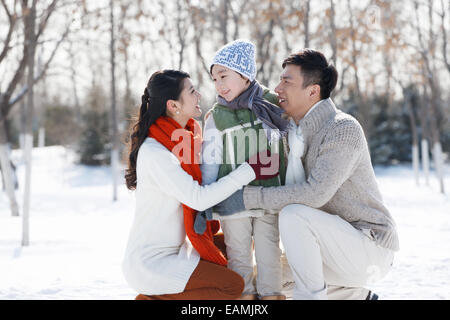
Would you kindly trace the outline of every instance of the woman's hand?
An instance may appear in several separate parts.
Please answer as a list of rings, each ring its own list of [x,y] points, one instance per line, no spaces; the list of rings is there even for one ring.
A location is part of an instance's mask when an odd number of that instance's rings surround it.
[[[258,153],[248,159],[247,161],[254,171],[256,176],[255,180],[263,180],[270,179],[276,177],[279,173],[279,165],[280,159],[278,153],[272,155],[269,149]]]

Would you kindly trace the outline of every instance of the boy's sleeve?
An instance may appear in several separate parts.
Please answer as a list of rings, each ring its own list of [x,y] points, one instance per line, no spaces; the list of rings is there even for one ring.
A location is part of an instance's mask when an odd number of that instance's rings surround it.
[[[279,102],[278,95],[272,91],[266,88],[264,91],[264,99],[265,99],[271,103],[279,107],[280,107]]]
[[[203,132],[202,157],[201,171],[202,173],[202,185],[208,185],[216,181],[218,176],[219,169],[222,162],[223,156],[223,149],[222,134],[216,127],[214,119],[211,114],[207,114],[207,116],[205,119],[205,126]]]

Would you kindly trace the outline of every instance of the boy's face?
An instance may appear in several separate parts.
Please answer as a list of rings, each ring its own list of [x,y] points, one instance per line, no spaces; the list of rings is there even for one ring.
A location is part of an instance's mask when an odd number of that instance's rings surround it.
[[[278,94],[280,106],[287,114],[297,120],[302,119],[312,105],[313,100],[317,99],[317,85],[312,85],[305,88],[303,86],[304,80],[301,71],[301,67],[293,64],[287,64],[280,76],[280,82],[274,90]]]
[[[211,73],[215,86],[216,92],[224,99],[229,102],[233,100],[237,97],[244,91],[248,88],[249,82],[247,78],[243,78],[240,74],[226,67],[219,65],[214,65],[212,69]]]

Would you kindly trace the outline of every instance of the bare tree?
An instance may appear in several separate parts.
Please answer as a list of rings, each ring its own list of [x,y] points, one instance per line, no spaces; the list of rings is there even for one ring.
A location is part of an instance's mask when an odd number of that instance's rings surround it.
[[[429,104],[428,91],[425,80],[424,80],[422,88],[423,88],[421,103],[421,110],[419,120],[422,131],[421,142],[421,147],[422,167],[425,177],[425,182],[428,187],[429,184],[429,173],[430,169],[429,152],[429,147],[428,138],[430,137],[429,128]]]
[[[222,35],[222,42],[224,45],[229,42],[228,41],[228,31],[229,11],[229,0],[221,0],[220,3],[220,7],[218,12],[219,30],[221,31]]]
[[[5,105],[14,88],[8,88],[10,92],[0,92],[0,166],[2,170],[2,176],[6,192],[9,199],[12,216],[19,216],[19,208],[16,200],[14,188],[14,179],[9,152],[9,146],[6,127],[6,119],[8,114],[3,106]],[[12,8],[8,7],[4,0],[0,1],[9,20],[9,28],[5,40],[3,44],[3,48],[0,54],[0,64],[4,61],[10,49],[10,44],[17,20],[17,14],[16,9],[17,1],[14,1]],[[20,68],[16,71],[20,73],[18,77],[19,79],[26,64],[21,63]]]
[[[119,154],[119,148],[118,125],[117,120],[116,81],[116,77],[115,72],[116,68],[115,51],[116,53],[115,42],[115,26],[114,7],[113,0],[110,0],[110,37],[110,57],[111,79],[111,123],[110,127],[111,133],[111,142],[112,146],[111,151],[111,166],[113,185],[113,201],[117,201],[117,182],[118,176]]]
[[[419,185],[419,137],[415,110],[417,102],[417,98],[415,93],[411,85],[409,87],[405,87],[401,80],[394,78],[401,88],[402,88],[403,98],[404,99],[403,104],[408,113],[411,130],[412,140],[412,163],[416,185]]]
[[[129,49],[131,41],[131,33],[125,26],[125,22],[131,20],[133,17],[128,16],[128,13],[133,2],[129,1],[120,4],[120,15],[118,21],[118,38],[119,44],[118,51],[122,54],[123,58],[123,67],[125,79],[125,92],[123,100],[126,108],[132,104],[131,79],[130,72],[130,62]]]
[[[309,48],[310,46],[310,0],[304,0],[304,5],[303,10],[304,14],[303,18],[304,30],[305,39],[304,46],[305,48]]]
[[[34,107],[34,78],[35,56],[37,43],[36,26],[36,8],[37,0],[33,0],[30,6],[27,0],[22,0],[22,11],[24,18],[25,30],[25,41],[28,48],[27,61],[27,85],[28,89],[27,96],[27,109],[25,135],[25,165],[26,169],[25,180],[24,203],[23,208],[23,223],[22,246],[29,246],[29,216],[30,210],[31,178],[32,159],[31,154],[33,146],[33,129]]]
[[[4,60],[7,55],[7,54],[10,49],[10,45],[12,37],[18,18],[16,10],[17,0],[15,0],[12,6],[12,8],[9,8],[7,4],[6,5],[5,0],[1,0],[1,3],[7,16],[9,24],[8,25],[8,29],[6,37],[3,43],[3,47],[0,53],[0,64]]]
[[[354,82],[356,99],[358,106],[358,110],[359,118],[366,133],[366,137],[370,137],[371,127],[370,114],[368,109],[365,105],[365,102],[361,90],[358,61],[359,55],[361,49],[358,45],[358,39],[357,26],[359,29],[360,25],[356,23],[354,15],[354,11],[351,5],[351,0],[347,0],[347,9],[349,16],[350,45],[351,45],[350,53],[351,65],[354,75]]]
[[[268,85],[268,83],[272,77],[274,64],[271,58],[273,56],[274,48],[273,46],[274,42],[274,30],[276,19],[276,11],[274,11],[274,4],[270,1],[263,5],[262,3],[253,9],[253,15],[250,19],[252,22],[252,29],[251,29],[253,36],[256,40],[256,48],[257,62],[259,65],[257,72],[259,79],[264,85]]]
[[[203,83],[204,75],[209,74],[210,70],[203,55],[202,44],[207,27],[207,22],[206,17],[207,13],[206,8],[199,6],[189,5],[189,11],[191,20],[190,20],[193,27],[193,37],[195,49],[196,63],[197,79],[198,77],[199,87],[201,87]]]
[[[178,54],[179,60],[178,69],[182,69],[183,64],[184,54],[187,44],[187,36],[188,20],[185,13],[185,9],[186,9],[183,5],[183,0],[177,0],[177,5],[176,12],[177,10],[176,24],[176,28],[178,40],[179,47]]]
[[[284,46],[284,51],[288,54],[292,52],[292,48],[291,44],[289,40],[289,35],[288,26],[286,25],[286,21],[287,19],[285,18],[286,12],[287,10],[285,6],[281,6],[279,12],[275,17],[277,26],[281,31],[282,37],[281,41],[283,42]]]
[[[240,27],[243,15],[244,17],[245,15],[246,9],[247,9],[250,3],[250,2],[246,0],[238,1],[234,0],[236,1],[231,1],[228,8],[231,14],[234,26],[234,30],[233,37],[234,40],[239,38],[240,36]]]
[[[24,97],[28,90],[29,84],[24,87],[13,97],[17,87],[20,83],[28,62],[29,47],[25,37],[24,38],[23,54],[20,59],[17,67],[13,74],[12,78],[7,86],[5,91],[1,93],[0,98],[0,159],[2,159],[2,167],[3,169],[7,193],[10,201],[11,211],[13,215],[18,216],[18,208],[13,189],[13,175],[11,169],[8,150],[9,150],[8,141],[5,124],[6,119],[13,106]],[[52,11],[49,6],[44,12],[42,19],[39,23],[36,35],[36,43],[38,37],[42,34],[45,28]],[[42,78],[50,62],[54,56],[53,53],[41,72],[34,80],[33,84]],[[2,2],[7,13],[13,17],[17,17],[16,8],[17,2],[14,2],[13,13],[9,13],[12,11]],[[2,62],[7,56],[9,49],[9,43],[6,43],[8,50],[2,50]],[[28,9],[23,9],[22,15],[24,20],[29,10]],[[16,22],[15,18],[10,19],[10,24],[15,24]],[[22,6],[26,7],[26,3],[22,2]]]
[[[33,85],[43,79],[60,45],[69,32],[71,22],[70,18],[66,29],[54,47],[48,59],[42,63],[42,68],[36,75],[28,76],[28,80],[22,85],[22,81],[26,69],[31,63],[29,55],[30,53],[30,41],[35,44],[34,51],[39,42],[39,38],[42,36],[50,18],[56,7],[57,0],[53,0],[50,4],[40,10],[39,14],[34,17],[34,35],[31,39],[26,31],[23,35],[23,37],[19,34],[15,35],[18,40],[16,46],[23,44],[23,48],[13,71],[12,71],[10,80],[6,83],[5,90],[0,93],[0,157],[5,179],[5,183],[12,214],[17,216],[19,212],[14,192],[14,177],[11,171],[12,170],[9,157],[9,142],[6,130],[5,122],[13,107],[25,97],[29,92],[30,85]],[[21,0],[22,11],[20,19],[23,21],[25,28],[31,28],[31,16],[31,8],[36,8],[38,2],[34,1],[29,6],[28,1]],[[17,25],[18,17],[17,11],[18,1],[14,1],[13,7],[8,7],[3,0],[2,5],[7,15],[12,17],[9,20],[11,24]],[[8,57],[11,50],[10,40],[5,43],[6,50],[2,48],[2,56],[0,63],[5,63],[8,59],[14,61],[14,58]],[[13,32],[17,32],[17,28],[13,28]],[[13,35],[6,38],[12,39]],[[22,43],[19,39],[23,39]]]
[[[76,118],[78,123],[81,123],[82,120],[81,109],[77,79],[77,71],[76,64],[77,64],[74,46],[74,42],[73,41],[69,41],[69,46],[66,50],[69,56],[70,60],[70,64],[69,68],[70,72],[70,77],[72,84],[72,94],[74,99],[75,113]]]
[[[428,0],[427,4],[428,10],[428,40],[426,44],[425,41],[419,15],[419,1],[414,1],[414,7],[416,19],[416,29],[420,48],[420,52],[423,62],[424,77],[430,90],[430,106],[429,111],[430,127],[430,131],[433,144],[433,158],[439,183],[441,193],[445,193],[443,174],[443,169],[442,150],[437,118],[439,114],[441,94],[435,62],[436,58],[435,54],[436,50],[436,36],[434,30],[433,16],[434,16],[433,0]]]
[[[330,25],[329,40],[330,45],[332,53],[331,60],[336,69],[338,69],[337,61],[338,63],[338,57],[340,52],[338,44],[338,28],[336,24],[336,9],[335,0],[330,0],[330,8],[325,12],[328,16]],[[343,90],[345,83],[345,75],[350,68],[351,64],[345,64],[342,69],[339,73],[340,83],[332,93],[332,97],[334,98]]]
[[[410,89],[404,89],[403,94],[404,92],[404,103],[408,110],[409,117],[411,129],[412,141],[412,161],[413,169],[415,177],[416,185],[419,185],[419,142],[417,125],[416,118],[414,110],[412,93]]]
[[[336,20],[335,22],[336,17],[336,13],[334,0],[330,0],[329,21],[330,19],[330,43],[332,51],[332,55],[331,60],[332,61],[334,66],[336,67],[337,65],[337,56],[338,52],[337,43],[337,35]]]
[[[441,23],[442,43],[442,53],[444,61],[444,63],[446,67],[448,72],[450,73],[450,58],[448,57],[449,53],[447,48],[448,44],[447,30],[446,25],[446,12],[444,2],[444,0],[440,0],[441,6],[441,11],[440,15],[441,19]],[[450,6],[449,9],[450,11]]]
[[[38,147],[41,148],[45,146],[45,128],[43,118],[45,114],[45,104],[48,99],[48,88],[47,77],[44,77],[41,81],[36,91],[39,90],[35,104],[36,104],[36,109],[35,116],[38,127]],[[41,45],[39,54],[37,56],[37,72],[40,73],[43,67],[43,48]]]

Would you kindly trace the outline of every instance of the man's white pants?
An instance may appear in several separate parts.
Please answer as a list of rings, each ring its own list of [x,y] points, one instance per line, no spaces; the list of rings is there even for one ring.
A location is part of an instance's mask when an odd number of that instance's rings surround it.
[[[296,286],[293,292],[293,300],[314,299],[366,299],[369,292],[364,286],[373,283],[385,276],[392,266],[394,251],[378,246],[368,233],[357,230],[350,224],[338,216],[300,204],[291,204],[282,209],[279,215],[279,226],[281,240],[285,249],[287,259],[291,268]]]

